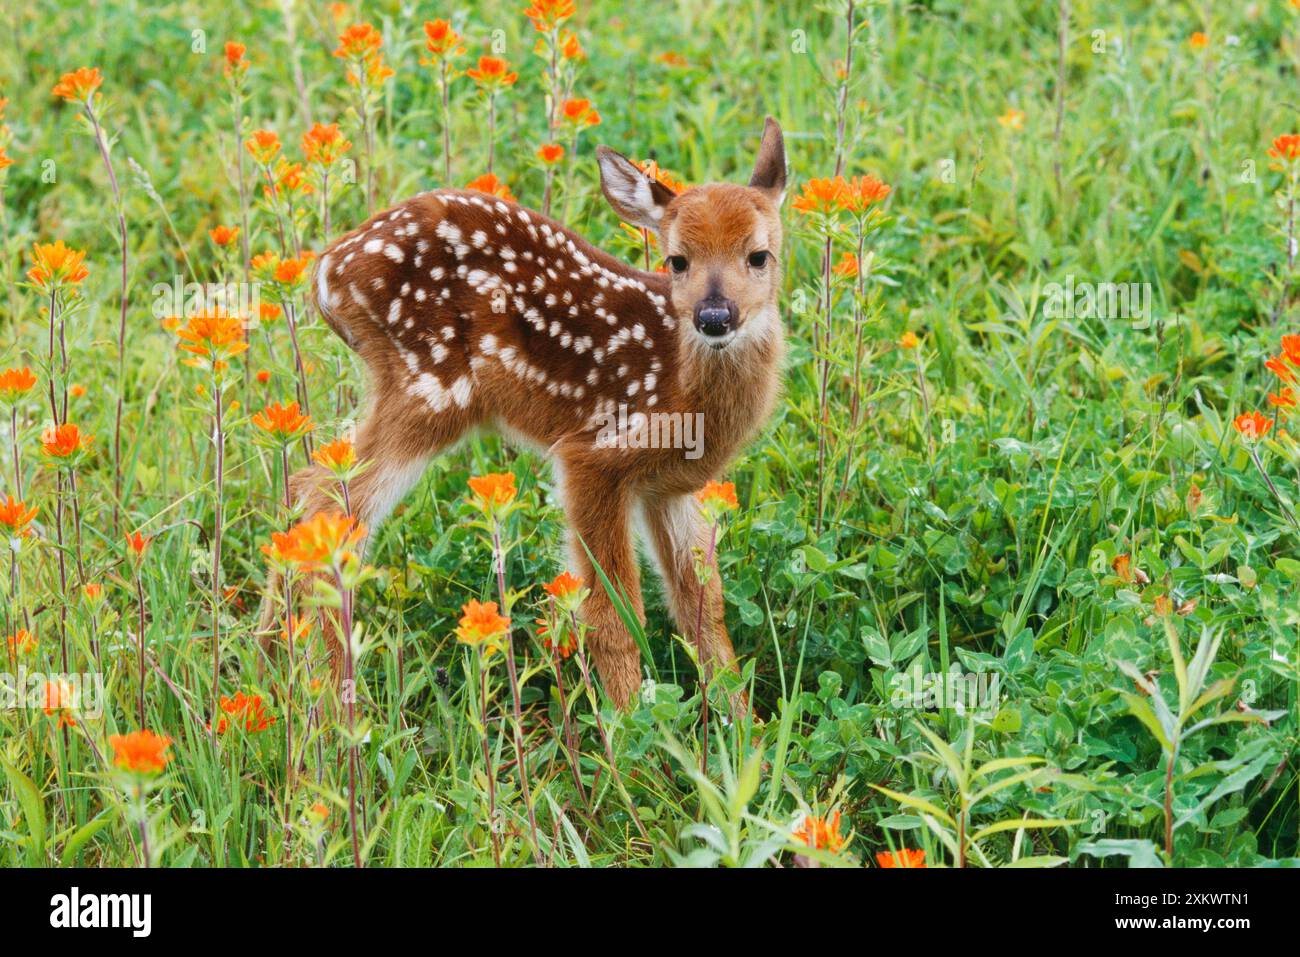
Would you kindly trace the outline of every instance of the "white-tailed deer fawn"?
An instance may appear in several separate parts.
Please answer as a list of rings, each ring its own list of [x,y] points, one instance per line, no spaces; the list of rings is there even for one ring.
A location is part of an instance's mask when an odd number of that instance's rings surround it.
[[[706,184],[675,194],[612,149],[597,150],[604,195],[623,220],[656,232],[669,272],[644,273],[595,248],[560,224],[538,213],[483,193],[446,189],[424,193],[373,217],[319,255],[311,293],[325,322],[363,358],[370,375],[368,410],[356,434],[357,457],[368,465],[349,490],[352,509],[372,531],[417,481],[432,456],[476,426],[492,427],[545,452],[553,465],[570,529],[571,563],[591,590],[582,612],[597,670],[609,695],[622,705],[631,702],[640,684],[639,650],[590,564],[589,550],[610,580],[624,588],[638,617],[643,614],[631,525],[639,513],[682,634],[701,643],[706,667],[735,664],[716,568],[704,590],[702,635],[694,634],[701,600],[693,550],[707,539],[692,493],[718,476],[767,419],[777,396],[784,335],[777,303],[781,272],[782,229],[778,213],[786,182],[783,137],[777,122],[768,118],[750,185]],[[703,423],[702,445],[689,450],[639,440],[654,422],[672,422],[674,415]],[[293,475],[292,490],[307,515],[333,507],[328,473],[316,466]],[[624,441],[602,440],[602,432],[614,418],[626,423]]]

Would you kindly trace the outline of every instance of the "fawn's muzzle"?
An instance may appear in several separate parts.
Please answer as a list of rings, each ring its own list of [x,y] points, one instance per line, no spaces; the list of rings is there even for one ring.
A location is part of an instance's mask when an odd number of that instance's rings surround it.
[[[706,299],[697,304],[694,314],[694,322],[698,331],[707,337],[719,338],[734,330],[738,311],[735,303],[731,300],[715,299]]]

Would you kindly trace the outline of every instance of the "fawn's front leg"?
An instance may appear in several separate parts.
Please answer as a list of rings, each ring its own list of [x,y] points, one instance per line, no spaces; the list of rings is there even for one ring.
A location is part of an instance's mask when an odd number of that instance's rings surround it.
[[[640,686],[640,651],[606,590],[588,555],[588,549],[611,583],[626,595],[638,620],[644,622],[644,617],[638,570],[630,528],[630,495],[595,469],[580,470],[566,467],[564,481],[565,512],[573,539],[570,544],[573,560],[590,592],[581,609],[582,620],[590,629],[588,640],[599,676],[607,693],[621,707],[630,707]]]

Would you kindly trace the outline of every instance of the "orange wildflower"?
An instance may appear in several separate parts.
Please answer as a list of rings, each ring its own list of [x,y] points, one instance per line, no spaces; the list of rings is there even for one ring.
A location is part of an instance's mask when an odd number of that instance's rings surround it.
[[[259,129],[253,131],[244,144],[248,151],[259,164],[268,165],[280,151],[281,144],[277,134],[270,130],[264,129]]]
[[[259,384],[265,384],[269,382],[271,377],[270,370],[262,369],[257,371],[255,378]]]
[[[1289,386],[1281,386],[1277,393],[1268,393],[1267,400],[1271,406],[1279,408],[1295,408],[1297,404],[1294,392]]]
[[[352,516],[336,512],[321,512],[299,522],[286,533],[272,533],[272,544],[260,546],[263,553],[276,563],[294,565],[305,571],[319,570],[339,559],[345,559],[366,535],[366,528]]]
[[[889,194],[891,187],[874,177],[867,175],[841,181],[840,193],[838,201],[841,208],[851,213],[859,214],[865,212],[870,206],[883,200]]]
[[[66,284],[75,286],[87,277],[88,272],[84,265],[85,252],[72,249],[61,240],[48,244],[34,244],[31,255],[33,265],[26,275],[36,285],[43,289],[48,289],[51,284],[57,286]]]
[[[314,461],[337,473],[348,472],[356,463],[356,456],[352,442],[345,438],[340,438],[315,450],[312,457]]]
[[[129,549],[135,557],[139,558],[143,556],[151,540],[138,530],[133,533],[129,532],[124,536]]]
[[[113,764],[129,772],[144,775],[153,775],[163,771],[172,758],[167,752],[171,744],[171,738],[155,734],[147,730],[138,730],[125,735],[112,735],[109,740],[113,751]]]
[[[99,68],[82,67],[74,71],[64,73],[51,91],[53,96],[62,98],[69,101],[87,102],[102,84],[103,78]]]
[[[736,496],[734,482],[719,482],[715,480],[709,480],[703,488],[696,493],[697,500],[706,505],[715,504],[725,509],[733,509],[738,507],[738,501]]]
[[[303,415],[296,401],[285,406],[278,403],[269,404],[260,412],[253,415],[251,419],[253,425],[267,434],[283,442],[289,442],[314,429],[314,424],[310,416]]]
[[[491,473],[481,476],[471,477],[468,482],[470,488],[477,498],[480,507],[504,506],[512,502],[516,496],[515,477],[513,473]]]
[[[549,583],[544,584],[544,590],[550,595],[557,598],[567,598],[579,592],[582,587],[582,579],[573,575],[566,570],[560,574]]]
[[[57,727],[75,727],[76,690],[69,682],[63,679],[46,682],[43,689],[43,702],[42,709],[46,717],[58,715]]]
[[[463,643],[476,647],[482,647],[487,651],[492,651],[499,645],[500,639],[506,635],[510,627],[510,620],[498,614],[498,606],[496,602],[481,603],[476,600],[471,600],[462,607],[462,615],[456,630],[456,637]]]
[[[544,648],[557,652],[562,659],[568,659],[577,649],[577,635],[561,621],[556,626],[559,633],[558,641],[552,638],[551,623],[544,618],[540,618],[535,620],[538,627],[537,638]]]
[[[331,165],[353,146],[342,134],[337,124],[327,124],[316,123],[302,138],[302,150],[308,161],[325,166]]]
[[[20,500],[16,501],[10,494],[4,503],[0,503],[0,524],[8,528],[14,536],[24,537],[31,533],[26,527],[39,512],[35,507],[28,509],[25,502]]]
[[[1278,159],[1293,161],[1300,159],[1300,134],[1284,134],[1275,138],[1268,152],[1269,156]]]
[[[882,868],[925,868],[925,851],[921,849],[911,849],[904,848],[893,852],[886,851],[877,853],[876,858],[878,865]]]
[[[37,380],[29,367],[18,368],[14,367],[0,372],[0,397],[7,401],[13,401],[33,388]]]
[[[583,98],[565,100],[561,109],[561,116],[563,121],[575,127],[594,126],[600,124],[601,119],[597,111],[593,108],[590,100]]]
[[[259,320],[262,322],[273,322],[278,320],[283,314],[283,309],[278,303],[261,303],[259,306]]]
[[[648,176],[675,193],[680,193],[689,188],[684,181],[676,178],[672,174],[660,167],[656,160],[648,160],[641,162],[633,161],[633,165]]]
[[[180,349],[192,354],[195,358],[184,360],[185,364],[198,368],[211,368],[219,375],[225,368],[228,360],[246,351],[249,347],[244,334],[243,323],[239,318],[226,316],[218,312],[193,315],[186,325],[176,330]]]
[[[37,647],[37,640],[26,629],[19,629],[13,634],[6,636],[6,646],[10,657],[15,657],[33,653]]]
[[[257,733],[265,730],[276,721],[276,717],[266,714],[263,700],[260,695],[245,695],[241,690],[233,698],[222,696],[220,700],[220,710],[225,713],[218,720],[216,730],[218,734],[223,734],[229,729],[232,718],[237,723],[241,723],[247,733]]]
[[[566,31],[562,36],[560,42],[560,53],[562,57],[567,60],[579,60],[585,58],[585,53],[576,34]]]
[[[513,85],[518,79],[517,73],[509,71],[509,64],[505,59],[487,56],[480,56],[477,68],[471,68],[466,71],[467,75],[488,92],[495,92]]]
[[[836,210],[839,206],[844,183],[842,177],[831,178],[812,178],[805,183],[801,192],[792,202],[793,208],[800,212],[812,214],[827,214]]]
[[[93,439],[92,435],[81,432],[78,426],[72,423],[64,423],[47,429],[41,434],[42,451],[53,459],[67,459],[88,448]]]
[[[575,13],[575,7],[574,0],[532,0],[531,4],[523,11],[524,15],[530,19],[536,32],[545,33],[552,31],[562,22],[572,17]]]
[[[559,162],[563,158],[564,152],[564,147],[558,144],[545,144],[539,148],[536,154],[539,159],[544,163],[548,165],[553,165]]]
[[[1131,559],[1129,554],[1125,553],[1117,555],[1112,561],[1111,564],[1112,569],[1120,580],[1124,583],[1131,583],[1134,579],[1131,566]]]
[[[503,182],[493,173],[485,173],[466,184],[466,189],[477,191],[497,196],[513,202],[514,198],[507,184]]]
[[[85,597],[89,602],[96,603],[101,599],[103,592],[103,586],[99,583],[88,583],[83,586],[83,593]]]
[[[1207,34],[1201,31],[1195,31],[1188,40],[1190,46],[1194,49],[1205,49],[1209,44],[1209,38]]]
[[[307,268],[310,261],[304,257],[300,259],[287,259],[278,263],[274,270],[273,277],[276,282],[291,286],[300,284],[304,281]]]
[[[1238,415],[1233,422],[1234,427],[1243,437],[1249,441],[1261,438],[1268,432],[1272,425],[1272,420],[1263,415],[1258,410]]]
[[[1296,383],[1296,374],[1286,360],[1285,354],[1279,354],[1271,357],[1265,361],[1264,365],[1284,382],[1289,383]]]
[[[685,56],[678,52],[674,51],[666,51],[655,56],[655,60],[667,66],[677,68],[684,68],[689,66],[689,62]]]
[[[842,256],[840,261],[833,268],[833,272],[837,275],[848,278],[852,278],[857,276],[859,272],[859,265],[857,256],[852,253],[845,252]]]
[[[461,45],[462,37],[453,30],[449,22],[441,19],[436,19],[432,21],[426,21],[423,28],[426,36],[426,49],[437,58],[442,58],[460,54],[465,52],[465,48]]]
[[[805,814],[793,830],[792,836],[795,841],[812,849],[826,850],[836,854],[844,845],[845,841],[844,836],[840,834],[841,815],[838,810],[824,817]]]
[[[904,332],[900,339],[898,344],[900,348],[908,350],[914,349],[918,347],[920,343],[919,337],[913,332],[909,330]]]
[[[249,63],[243,58],[247,48],[244,44],[232,41],[227,41],[224,46],[224,65],[223,69],[226,76],[238,75],[243,73],[248,69]]]
[[[224,247],[230,245],[238,236],[240,231],[239,227],[235,227],[219,225],[209,231],[209,237],[214,244],[220,247]]]
[[[1006,129],[1017,131],[1022,130],[1024,126],[1025,114],[1022,110],[1010,107],[1003,114],[997,118],[999,125]]]
[[[383,43],[382,36],[371,24],[362,22],[348,26],[339,36],[339,47],[333,51],[336,58],[356,60],[369,58],[378,53]]]
[[[0,146],[0,171],[14,164],[14,161],[7,154],[5,147]]]

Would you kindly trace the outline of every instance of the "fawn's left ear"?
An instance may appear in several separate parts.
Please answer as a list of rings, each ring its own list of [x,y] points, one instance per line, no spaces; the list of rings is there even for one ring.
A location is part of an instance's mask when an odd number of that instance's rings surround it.
[[[596,151],[600,170],[602,191],[613,209],[628,223],[658,231],[666,208],[675,196],[674,192],[639,169],[623,155],[605,146],[598,146]]]
[[[780,125],[770,116],[766,118],[762,140],[749,186],[765,193],[779,209],[783,200],[786,187],[786,161],[783,135]]]

